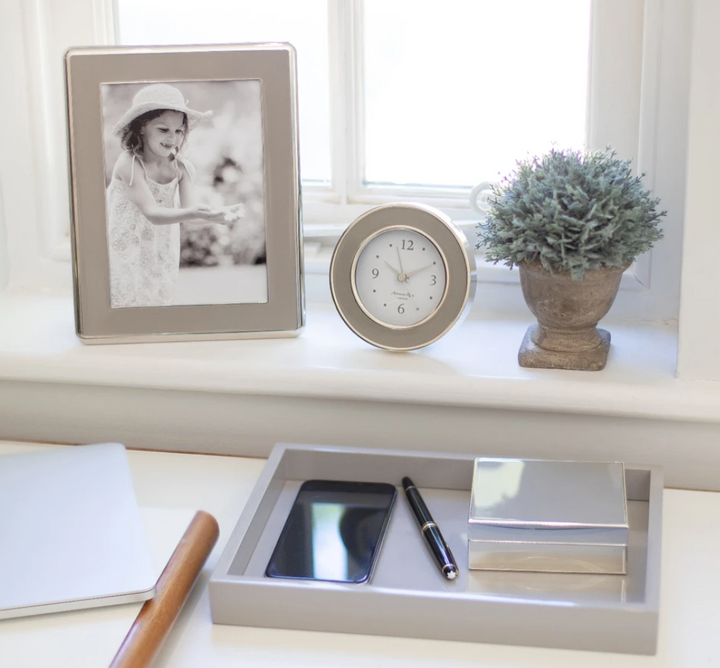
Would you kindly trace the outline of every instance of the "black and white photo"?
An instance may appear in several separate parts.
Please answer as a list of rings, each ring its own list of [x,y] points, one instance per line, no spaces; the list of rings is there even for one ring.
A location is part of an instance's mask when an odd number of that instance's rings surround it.
[[[91,47],[70,49],[65,56],[72,215],[72,240],[76,333],[84,343],[119,343],[298,336],[305,319],[301,242],[301,213],[297,115],[297,72],[295,48],[285,43],[155,47]]]
[[[259,80],[231,81],[131,83],[106,84],[102,85],[103,127],[111,307],[130,307],[267,302],[263,189],[263,145]]]

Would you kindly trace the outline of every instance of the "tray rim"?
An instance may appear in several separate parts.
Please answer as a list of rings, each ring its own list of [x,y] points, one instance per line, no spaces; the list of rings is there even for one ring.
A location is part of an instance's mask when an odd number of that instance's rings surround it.
[[[524,609],[534,605],[543,608],[556,608],[556,601],[531,601],[527,599],[499,599],[493,595],[429,592],[411,589],[386,589],[372,585],[358,589],[351,585],[313,581],[277,580],[271,582],[260,576],[230,574],[229,571],[253,521],[266,491],[278,474],[284,480],[300,480],[297,476],[284,476],[280,470],[285,456],[289,452],[376,455],[472,462],[479,455],[449,452],[386,449],[292,443],[278,443],[274,447],[250,495],[212,575],[209,583],[211,608],[214,623],[233,623],[224,621],[216,622],[215,598],[220,598],[222,588],[229,587],[250,590],[277,588],[291,591],[312,590],[318,592],[345,592],[363,597],[426,598],[449,601],[455,600],[487,605]],[[627,602],[619,603],[604,601],[587,602],[573,608],[578,612],[620,615],[624,618],[652,623],[654,631],[652,642],[642,649],[624,650],[605,650],[649,654],[655,652],[659,609],[662,537],[662,504],[663,480],[661,467],[635,464],[627,462],[624,471],[648,472],[649,476],[647,499],[630,499],[630,486],[626,485],[628,500],[648,501],[648,534],[645,576],[645,600],[641,602]],[[560,644],[545,645],[551,647],[583,648],[576,645]]]

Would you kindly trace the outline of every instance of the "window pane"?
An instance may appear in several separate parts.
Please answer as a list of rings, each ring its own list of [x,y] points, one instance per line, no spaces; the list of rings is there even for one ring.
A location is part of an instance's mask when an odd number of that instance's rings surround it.
[[[301,172],[304,181],[330,182],[330,162],[328,48],[327,0],[261,0],[202,0],[116,0],[118,10],[120,43],[127,45],[150,45],[257,42],[277,41],[290,42],[297,49],[300,141],[302,147]]]
[[[554,145],[560,148],[581,148],[584,142],[591,0],[384,0],[364,0],[365,179],[368,183],[415,184],[446,186],[469,186],[484,180],[496,180],[513,168],[516,160],[545,151]]]

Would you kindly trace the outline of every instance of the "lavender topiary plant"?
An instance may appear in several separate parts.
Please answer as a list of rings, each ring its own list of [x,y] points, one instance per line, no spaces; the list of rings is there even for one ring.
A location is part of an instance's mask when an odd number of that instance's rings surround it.
[[[653,243],[662,238],[658,220],[667,213],[655,211],[659,201],[643,188],[641,177],[631,175],[630,161],[617,160],[615,152],[608,148],[604,151],[582,152],[552,150],[545,155],[517,163],[517,170],[493,188],[490,211],[486,224],[479,224],[479,241],[476,247],[486,247],[486,258],[495,263],[502,261],[509,266],[539,261],[549,272],[568,271],[574,281],[583,279],[586,271],[603,267],[623,267],[652,247]]]

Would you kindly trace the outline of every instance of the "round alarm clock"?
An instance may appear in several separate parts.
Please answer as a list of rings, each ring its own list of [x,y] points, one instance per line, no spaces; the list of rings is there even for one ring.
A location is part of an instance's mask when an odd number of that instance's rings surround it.
[[[364,340],[378,347],[393,351],[408,351],[426,346],[443,336],[468,311],[475,289],[475,261],[466,237],[447,215],[429,206],[402,203],[379,206],[358,217],[343,234],[337,244],[330,264],[330,289],[336,308],[348,327]]]

